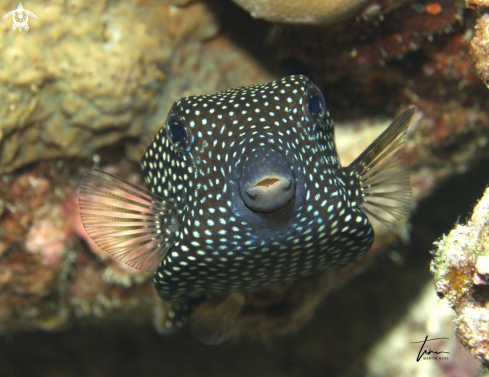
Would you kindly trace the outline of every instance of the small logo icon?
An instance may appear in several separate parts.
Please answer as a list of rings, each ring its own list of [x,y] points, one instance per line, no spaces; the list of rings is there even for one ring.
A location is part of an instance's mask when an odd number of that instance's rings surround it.
[[[32,12],[27,10],[23,7],[22,3],[19,3],[17,9],[13,10],[6,14],[3,18],[10,17],[8,16],[13,16],[13,23],[12,30],[15,31],[17,27],[18,29],[19,27],[19,31],[21,31],[23,27],[27,32],[29,29],[29,27],[27,23],[28,21],[29,15],[35,18],[39,18]]]

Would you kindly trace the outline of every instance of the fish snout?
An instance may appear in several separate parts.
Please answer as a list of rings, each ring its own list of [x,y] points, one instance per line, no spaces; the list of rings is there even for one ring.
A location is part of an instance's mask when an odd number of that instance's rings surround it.
[[[282,156],[277,151],[267,148],[259,148],[249,154],[244,164],[242,173],[239,182],[240,194],[246,206],[255,211],[260,212],[271,212],[279,209],[287,205],[293,199],[295,192],[295,181],[291,170]]]

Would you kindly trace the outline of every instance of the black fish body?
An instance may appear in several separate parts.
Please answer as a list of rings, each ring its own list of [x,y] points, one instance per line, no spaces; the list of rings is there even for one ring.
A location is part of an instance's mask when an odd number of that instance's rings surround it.
[[[150,193],[104,172],[93,170],[81,181],[80,204],[82,220],[88,233],[101,248],[133,267],[154,272],[154,283],[159,295],[169,303],[168,333],[181,326],[196,307],[207,297],[235,292],[255,292],[283,284],[325,269],[333,269],[357,262],[372,245],[374,234],[367,214],[389,226],[404,217],[409,209],[411,193],[403,143],[413,110],[406,111],[363,153],[348,167],[341,167],[335,148],[333,123],[320,90],[306,76],[296,75],[266,84],[233,89],[215,94],[182,98],[173,104],[165,123],[148,147],[140,163]],[[232,325],[214,325],[195,326],[199,337],[206,343],[220,343],[232,334]],[[219,303],[216,316],[237,318],[235,294],[232,300]]]

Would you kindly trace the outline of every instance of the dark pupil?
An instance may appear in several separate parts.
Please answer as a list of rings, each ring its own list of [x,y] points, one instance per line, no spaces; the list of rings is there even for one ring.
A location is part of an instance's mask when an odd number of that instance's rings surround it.
[[[183,140],[186,136],[186,133],[184,129],[181,125],[177,124],[171,124],[170,126],[170,130],[172,138],[173,138],[173,142],[179,142]]]
[[[321,109],[320,106],[320,102],[318,97],[315,93],[313,97],[309,99],[308,106],[309,111],[312,115],[316,115],[320,113]]]

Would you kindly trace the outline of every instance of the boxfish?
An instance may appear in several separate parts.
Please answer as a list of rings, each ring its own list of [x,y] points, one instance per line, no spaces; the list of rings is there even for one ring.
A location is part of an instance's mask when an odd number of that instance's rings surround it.
[[[362,153],[348,166],[342,167],[335,147],[333,122],[320,89],[305,75],[293,75],[266,84],[235,88],[210,95],[188,96],[174,102],[163,125],[147,148],[141,160],[142,175],[149,191],[101,170],[93,169],[81,180],[79,198],[81,219],[88,234],[102,250],[132,267],[153,273],[154,285],[166,308],[163,333],[171,334],[189,322],[194,336],[207,344],[218,344],[230,338],[238,318],[246,304],[246,295],[278,286],[327,269],[336,269],[358,262],[370,248],[374,239],[372,220],[391,227],[408,214],[412,195],[404,142],[414,109],[406,110]],[[212,301],[208,311],[198,309]]]

